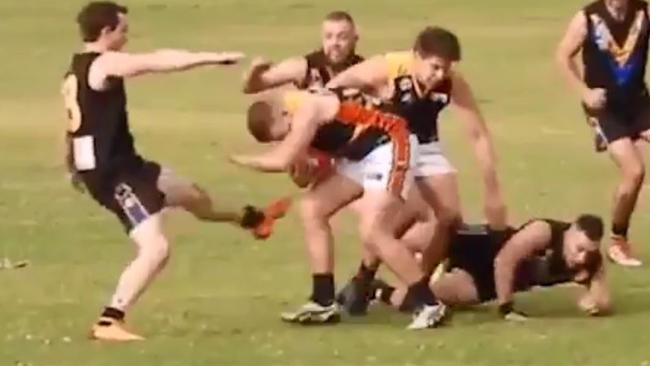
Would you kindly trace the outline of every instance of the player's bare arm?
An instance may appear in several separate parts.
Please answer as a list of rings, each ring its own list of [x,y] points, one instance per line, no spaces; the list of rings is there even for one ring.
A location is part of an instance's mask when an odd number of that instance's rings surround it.
[[[494,229],[504,228],[507,224],[507,212],[497,172],[497,160],[492,141],[489,131],[470,87],[460,73],[456,72],[453,77],[453,88],[451,92],[451,105],[459,120],[465,124],[468,136],[471,142],[483,179],[485,199],[485,213]]]
[[[297,57],[285,60],[275,65],[260,58],[254,59],[251,63],[250,69],[245,74],[244,79],[243,92],[247,94],[252,94],[286,84],[293,83],[300,84],[303,80],[307,72],[307,62],[305,58]]]
[[[339,106],[339,100],[333,95],[310,95],[306,96],[304,101],[294,115],[291,124],[291,129],[286,138],[282,140],[279,144],[268,152],[257,155],[236,155],[231,157],[232,161],[240,165],[246,166],[255,170],[267,172],[284,172],[289,170],[294,162],[299,158],[305,156],[307,149],[313,138],[319,126],[334,118]]]
[[[347,69],[336,76],[328,82],[327,87],[332,88],[352,88],[362,90],[367,92],[380,90],[388,81],[389,67],[388,63],[383,55],[378,55],[369,59]]]
[[[516,270],[519,264],[525,259],[532,255],[537,251],[545,248],[549,242],[551,237],[551,229],[548,223],[541,221],[537,221],[529,224],[507,241],[496,257],[494,262],[495,274],[495,281],[497,297],[497,302],[500,308],[512,307]]]
[[[606,94],[604,89],[597,88],[592,90],[583,82],[579,68],[575,60],[576,57],[581,50],[587,35],[587,23],[586,16],[583,11],[579,11],[572,19],[566,31],[557,48],[555,58],[559,69],[569,85],[579,94],[581,98],[588,107],[594,109],[599,109],[605,106],[606,99]]]
[[[239,52],[194,52],[168,49],[146,53],[134,54],[122,52],[105,52],[93,63],[90,69],[89,82],[93,89],[101,90],[106,88],[106,78],[111,77],[121,77],[128,78],[150,73],[156,73],[182,71],[201,66],[212,65],[230,65],[239,62],[245,55]]]

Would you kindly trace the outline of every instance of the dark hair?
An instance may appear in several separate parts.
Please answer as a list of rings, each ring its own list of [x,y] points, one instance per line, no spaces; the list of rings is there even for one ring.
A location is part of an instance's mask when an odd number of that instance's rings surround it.
[[[273,114],[273,110],[270,104],[265,101],[256,101],[250,105],[247,111],[247,126],[250,133],[258,142],[265,143],[272,141],[271,130]]]
[[[355,24],[353,17],[347,12],[346,11],[336,10],[338,11],[333,11],[329,13],[325,16],[324,20],[331,21],[345,21],[353,25]]]
[[[575,224],[580,231],[584,232],[589,239],[593,241],[598,241],[602,239],[604,232],[604,225],[602,220],[599,216],[588,214],[582,214],[575,220]]]
[[[421,31],[417,36],[413,48],[416,53],[422,57],[437,56],[447,60],[456,62],[461,60],[461,48],[460,43],[456,35],[446,29],[439,27],[432,27],[430,26]]]
[[[93,42],[97,40],[100,35],[103,28],[108,27],[113,31],[119,22],[118,14],[127,14],[128,10],[127,7],[119,5],[113,2],[107,1],[94,1],[96,2],[91,2],[84,6],[77,16],[77,22],[84,42]]]

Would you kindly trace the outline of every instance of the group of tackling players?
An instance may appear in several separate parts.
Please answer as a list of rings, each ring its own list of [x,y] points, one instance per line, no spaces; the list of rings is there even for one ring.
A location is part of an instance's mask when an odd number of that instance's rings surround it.
[[[309,301],[294,312],[282,314],[283,321],[304,324],[337,322],[343,307],[352,315],[364,314],[373,298],[414,314],[408,329],[434,328],[444,320],[448,306],[496,300],[500,314],[506,319],[521,320],[526,317],[514,307],[513,294],[536,287],[575,282],[584,286],[578,305],[590,314],[605,314],[611,307],[600,248],[605,226],[599,217],[582,213],[572,223],[536,218],[517,228],[510,227],[496,169],[496,159],[490,135],[469,84],[455,66],[461,59],[461,43],[453,33],[441,27],[428,27],[421,31],[408,51],[384,53],[365,60],[355,52],[358,34],[352,16],[340,11],[329,13],[322,24],[322,47],[314,52],[274,64],[254,59],[244,81],[244,93],[257,94],[247,110],[247,129],[259,143],[276,142],[265,154],[231,156],[232,162],[263,172],[288,172],[297,184],[304,188],[299,205],[314,285]],[[243,54],[163,50],[142,55],[122,52],[128,32],[127,9],[112,2],[93,2],[84,7],[78,17],[85,50],[74,55],[63,89],[70,122],[67,134],[69,172],[74,183],[119,217],[139,251],[123,273],[111,301],[92,330],[93,338],[117,341],[143,339],[124,328],[125,313],[169,260],[168,243],[162,231],[161,214],[165,207],[182,207],[202,220],[234,223],[252,232],[257,238],[267,238],[274,222],[285,214],[289,203],[282,199],[263,209],[245,205],[240,211],[217,209],[201,187],[136,154],[128,125],[123,79],[147,73],[177,71],[208,65],[230,65],[242,60]],[[625,234],[644,173],[637,140],[650,138],[646,109],[649,105],[643,80],[649,31],[647,4],[639,0],[598,0],[578,12],[558,50],[558,60],[572,83],[583,93],[584,104],[599,139],[610,151],[624,175],[615,200],[610,259],[625,265],[641,264],[630,253]],[[482,175],[484,206],[488,225],[468,226],[462,221],[456,171],[444,155],[439,142],[438,116],[449,104],[465,127]],[[358,271],[337,296],[335,291],[333,234],[328,220],[346,206],[357,212],[363,255]],[[374,277],[382,262],[399,280],[392,286]],[[583,49],[584,76],[580,77],[572,58]],[[435,268],[446,259],[447,271],[436,281],[430,281]]]

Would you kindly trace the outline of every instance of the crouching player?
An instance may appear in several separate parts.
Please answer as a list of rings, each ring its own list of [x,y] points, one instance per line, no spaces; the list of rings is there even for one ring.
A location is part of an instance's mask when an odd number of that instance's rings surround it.
[[[252,104],[248,112],[250,130],[259,142],[281,141],[272,151],[256,156],[234,156],[233,161],[257,170],[269,172],[285,172],[312,147],[337,157],[336,169],[311,189],[309,199],[303,201],[302,216],[313,278],[313,289],[310,301],[295,312],[282,315],[284,320],[299,323],[327,323],[339,320],[339,310],[335,300],[333,269],[333,242],[329,218],[352,201],[357,200],[364,212],[359,229],[367,250],[382,260],[408,287],[406,297],[413,301],[415,318],[408,328],[417,329],[435,327],[444,316],[445,308],[438,303],[428,286],[428,277],[419,267],[415,259],[401,241],[396,239],[394,217],[404,206],[403,198],[412,179],[411,168],[414,164],[416,139],[410,135],[406,121],[394,115],[381,112],[381,105],[375,105],[372,99],[361,95],[357,98],[351,98],[340,90],[311,92],[280,92]]]

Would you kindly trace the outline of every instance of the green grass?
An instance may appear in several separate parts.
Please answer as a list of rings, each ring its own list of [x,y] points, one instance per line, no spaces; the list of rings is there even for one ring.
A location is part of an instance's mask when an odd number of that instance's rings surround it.
[[[29,269],[0,272],[0,365],[68,366],[131,365],[428,365],[649,365],[649,270],[610,269],[617,315],[606,319],[585,319],[574,308],[570,289],[558,289],[520,296],[522,306],[537,318],[522,326],[498,322],[491,307],[456,314],[451,327],[417,334],[404,331],[407,318],[379,308],[369,318],[349,321],[335,327],[302,329],[279,323],[278,313],[303,301],[310,285],[298,219],[294,213],[267,244],[254,243],[246,234],[226,226],[198,224],[182,213],[171,219],[169,232],[175,244],[172,264],[131,315],[130,321],[151,340],[126,346],[91,343],[83,338],[133,251],[114,218],[68,187],[62,176],[60,136],[65,125],[58,89],[71,53],[78,45],[73,20],[81,1],[0,1],[0,67],[0,131],[2,151],[0,164],[0,257],[31,260]],[[462,67],[476,90],[496,140],[510,210],[516,223],[534,215],[567,218],[586,210],[608,215],[611,192],[617,179],[608,157],[595,155],[576,100],[554,70],[550,56],[567,20],[582,2],[574,0],[519,1],[513,0],[360,0],[356,1],[258,0],[130,0],[133,51],[161,47],[185,47],[193,49],[236,49],[277,59],[306,52],[318,43],[318,23],[326,11],[340,7],[349,9],[358,19],[362,30],[361,51],[365,54],[408,48],[417,29],[434,22],[455,29],[463,39],[465,59]],[[223,203],[258,202],[294,190],[283,176],[260,176],[228,165],[227,153],[255,148],[242,127],[242,112],[246,99],[238,93],[241,68],[194,71],[180,75],[141,78],[129,84],[131,123],[141,152],[200,182]],[[444,115],[442,131],[449,156],[460,169],[465,216],[473,220],[481,219],[480,189],[475,165],[461,128],[450,115]],[[360,257],[354,227],[345,216],[336,219],[338,278],[342,283]],[[649,200],[642,196],[631,234],[648,262]]]

